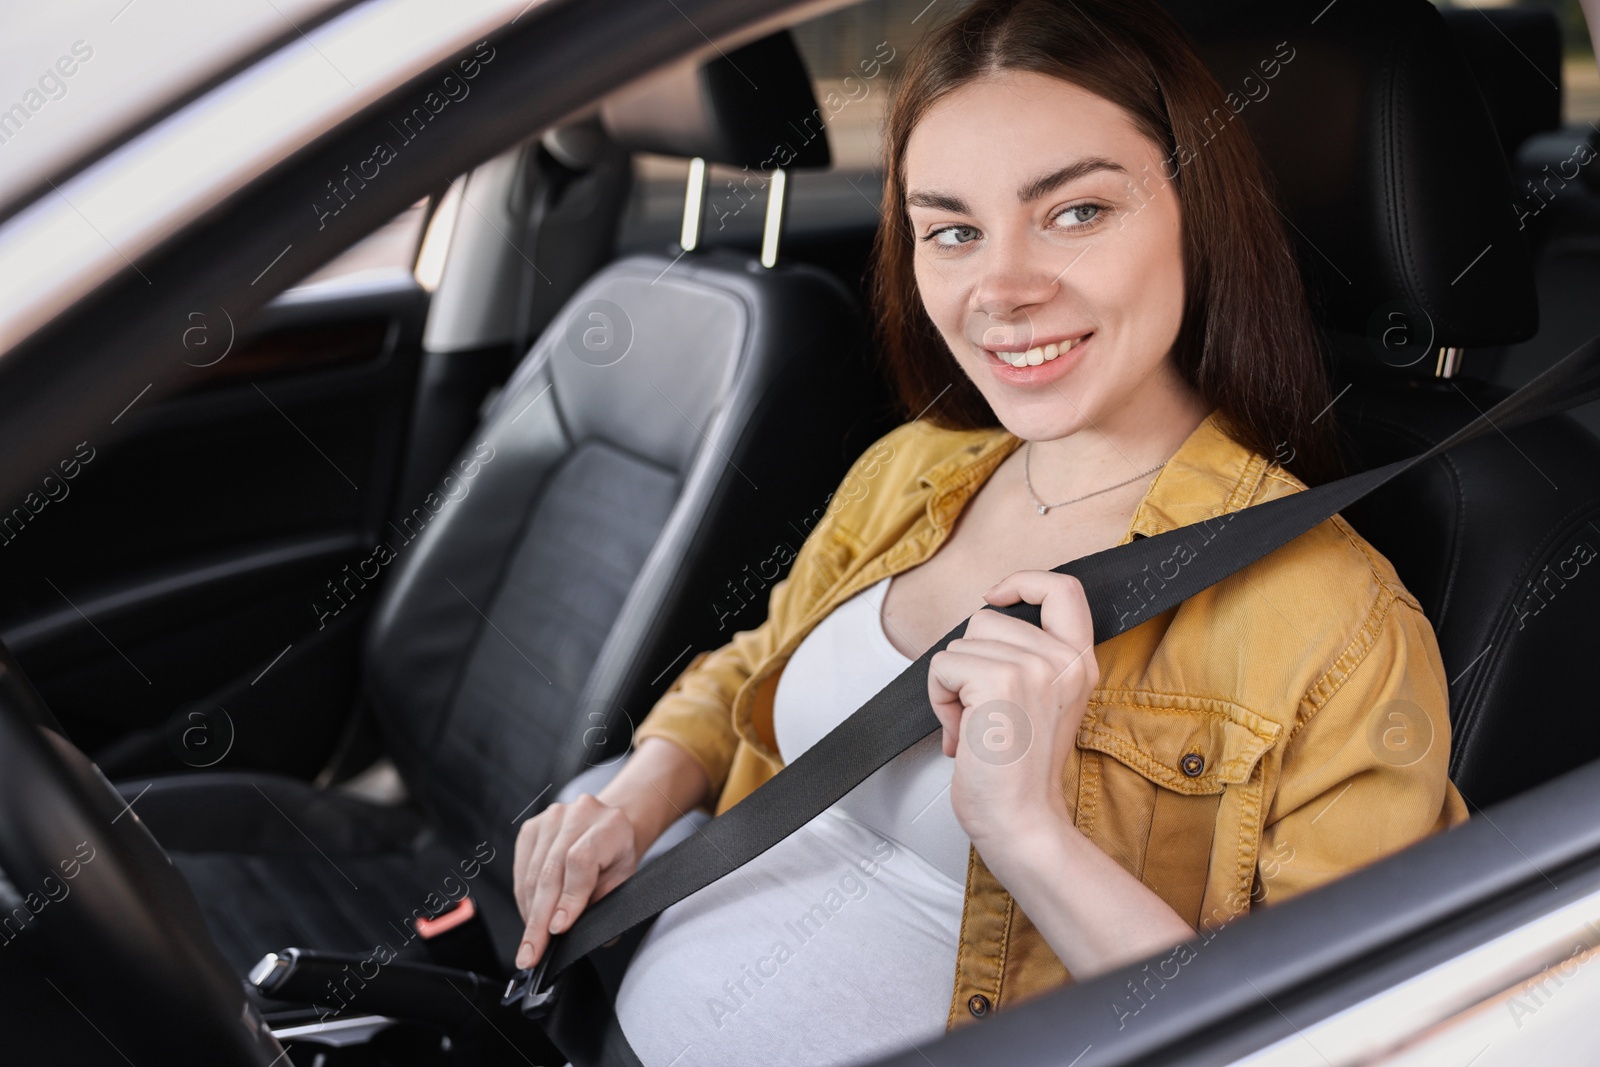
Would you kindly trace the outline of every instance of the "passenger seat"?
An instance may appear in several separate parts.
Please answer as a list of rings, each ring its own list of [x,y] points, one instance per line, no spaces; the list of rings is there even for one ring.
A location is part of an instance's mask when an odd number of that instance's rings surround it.
[[[541,810],[576,772],[624,752],[634,726],[698,651],[725,644],[724,587],[773,555],[775,542],[797,545],[850,461],[886,428],[873,404],[884,392],[868,360],[866,322],[850,289],[819,268],[778,262],[768,267],[742,252],[701,249],[691,226],[680,250],[628,256],[602,269],[575,294],[515,371],[459,457],[474,473],[432,520],[394,531],[395,560],[366,641],[365,682],[381,733],[414,804],[390,809],[278,776],[245,772],[185,775],[122,787],[194,888],[219,947],[243,973],[266,952],[292,946],[365,954],[386,943],[403,958],[423,958],[413,925],[470,889],[508,968],[522,928],[511,897],[514,837],[521,822]],[[607,134],[631,150],[664,152],[758,170],[817,113],[811,80],[785,32],[701,65],[685,66],[602,111]],[[826,137],[815,137],[792,162],[796,166],[828,166]],[[738,70],[761,71],[759,94]],[[690,216],[703,204],[703,187],[689,195]]]

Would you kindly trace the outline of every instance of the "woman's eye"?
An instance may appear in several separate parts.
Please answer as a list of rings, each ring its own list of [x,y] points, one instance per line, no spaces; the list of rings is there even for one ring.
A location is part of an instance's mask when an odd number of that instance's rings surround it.
[[[974,227],[963,225],[952,225],[937,229],[923,239],[945,247],[955,247],[976,239],[977,232]]]
[[[1099,204],[1085,203],[1066,208],[1054,217],[1053,222],[1060,228],[1068,230],[1090,228],[1107,210]],[[955,248],[975,240],[981,235],[974,226],[959,224],[953,224],[936,229],[925,236],[923,240],[945,248]]]
[[[1086,226],[1095,221],[1104,210],[1101,206],[1094,204],[1079,204],[1066,209],[1056,216],[1056,222],[1066,229],[1080,228]]]

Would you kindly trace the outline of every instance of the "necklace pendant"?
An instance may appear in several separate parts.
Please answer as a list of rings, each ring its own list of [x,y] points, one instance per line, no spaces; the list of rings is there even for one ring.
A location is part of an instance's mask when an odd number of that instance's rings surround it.
[[[1042,516],[1046,514],[1048,509],[1048,505],[1041,504],[1037,508],[1038,514]]]

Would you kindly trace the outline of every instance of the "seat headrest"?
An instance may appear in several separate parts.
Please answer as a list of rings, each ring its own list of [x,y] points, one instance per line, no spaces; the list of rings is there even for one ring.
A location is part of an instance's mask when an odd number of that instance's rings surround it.
[[[601,119],[610,137],[628,149],[768,171],[774,168],[826,168],[832,162],[827,135],[809,73],[790,33],[783,30],[707,61],[675,65],[602,102]]]
[[[1479,9],[1445,9],[1440,12],[1482,92],[1507,159],[1514,159],[1518,148],[1532,135],[1559,128],[1562,120],[1562,38],[1559,20],[1553,11],[1527,8],[1487,8]]]
[[[1537,332],[1537,302],[1530,256],[1516,225],[1511,177],[1486,105],[1439,12],[1426,0],[1245,0],[1227,3],[1164,0],[1230,96],[1224,122],[1242,117],[1273,170],[1318,317],[1328,330],[1375,340],[1390,328],[1399,307],[1410,329],[1431,334],[1431,347],[1477,347],[1517,342]]]

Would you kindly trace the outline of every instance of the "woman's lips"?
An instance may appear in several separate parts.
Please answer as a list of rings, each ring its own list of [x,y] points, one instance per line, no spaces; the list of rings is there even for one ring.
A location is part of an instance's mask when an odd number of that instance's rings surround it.
[[[1092,332],[1081,337],[1056,344],[1037,346],[1026,353],[999,353],[985,348],[986,360],[992,372],[999,380],[1013,384],[1038,384],[1055,380],[1063,375],[1082,359],[1082,349],[1094,336]],[[1020,355],[1028,357],[1020,366],[1010,362]],[[1053,347],[1058,353],[1052,357],[1048,354]]]

